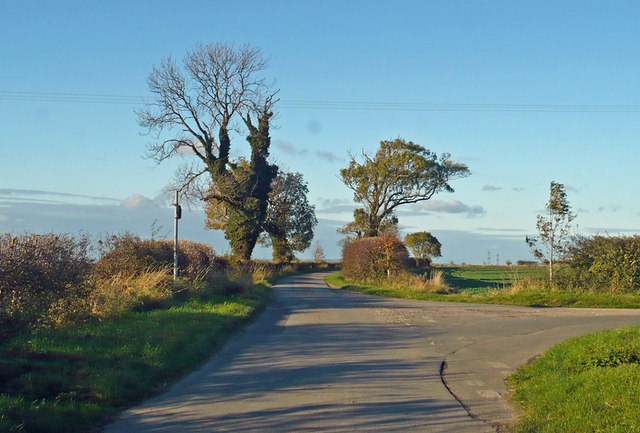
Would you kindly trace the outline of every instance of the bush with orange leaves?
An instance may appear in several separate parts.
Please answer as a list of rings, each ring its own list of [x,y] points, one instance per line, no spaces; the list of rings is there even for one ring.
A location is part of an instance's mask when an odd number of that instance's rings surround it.
[[[355,281],[375,281],[397,273],[402,270],[406,269],[408,260],[408,254],[405,246],[398,238],[392,235],[384,235],[379,237],[363,238],[354,240],[345,244],[342,257],[342,273],[348,279]]]

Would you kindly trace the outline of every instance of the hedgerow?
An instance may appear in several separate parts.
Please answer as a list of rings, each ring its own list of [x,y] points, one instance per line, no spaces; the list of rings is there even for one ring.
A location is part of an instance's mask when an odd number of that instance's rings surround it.
[[[342,258],[342,272],[345,277],[354,281],[369,281],[378,280],[389,275],[398,273],[401,270],[406,269],[408,260],[408,254],[405,246],[398,238],[392,235],[386,235],[379,237],[363,238],[354,240],[349,242],[344,245]]]
[[[566,257],[569,266],[565,268],[563,273],[559,275],[560,279],[559,285],[581,291],[620,293],[640,293],[640,235],[633,236],[604,236],[582,237],[575,240]]]

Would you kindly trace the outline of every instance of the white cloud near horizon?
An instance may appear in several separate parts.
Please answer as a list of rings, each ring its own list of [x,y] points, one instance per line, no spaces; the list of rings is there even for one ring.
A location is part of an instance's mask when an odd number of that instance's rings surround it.
[[[133,194],[126,198],[121,202],[120,206],[127,208],[152,208],[159,207],[159,204],[155,201],[147,198],[140,194]]]
[[[0,218],[0,232],[21,233],[27,231],[33,233],[45,233],[50,232],[75,234],[81,232],[96,235],[128,231],[139,235],[144,238],[150,238],[152,226],[156,220],[156,227],[162,227],[161,233],[170,233],[173,225],[173,211],[169,208],[160,206],[152,207],[126,207],[118,205],[31,203],[26,202],[11,202],[2,206],[2,216],[7,218]],[[439,261],[445,263],[451,260],[456,262],[479,263],[485,260],[488,247],[499,254],[504,259],[518,260],[529,257],[525,243],[520,239],[510,239],[503,235],[460,230],[431,230],[443,244],[443,256]],[[180,238],[211,244],[218,255],[229,251],[228,242],[221,231],[204,229],[204,211],[185,209],[180,224]],[[321,241],[328,259],[339,259],[341,255],[341,248],[338,242],[344,237],[335,231],[350,219],[318,218],[319,223],[315,231],[316,235],[314,241]],[[257,246],[253,258],[267,259],[271,258],[271,249]],[[302,259],[311,259],[311,250],[297,255]]]
[[[502,189],[503,188],[492,185],[486,185],[482,187],[482,191],[497,191]]]
[[[483,207],[479,205],[475,205],[469,206],[457,200],[450,199],[452,200],[431,200],[415,204],[410,207],[416,212],[427,210],[425,211],[458,214],[466,214],[467,217],[472,217],[484,215],[486,213]]]

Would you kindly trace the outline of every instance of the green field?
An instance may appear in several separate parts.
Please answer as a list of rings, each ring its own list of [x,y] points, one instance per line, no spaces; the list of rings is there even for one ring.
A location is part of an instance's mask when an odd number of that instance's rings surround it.
[[[438,266],[437,269],[442,270],[445,274],[447,283],[452,287],[462,292],[470,294],[484,294],[493,289],[500,289],[510,285],[515,282],[527,278],[545,278],[548,274],[548,267],[522,266]]]
[[[377,296],[422,300],[454,302],[533,306],[539,307],[618,308],[640,308],[640,296],[633,294],[621,294],[613,296],[606,293],[598,293],[563,291],[556,288],[549,288],[547,282],[548,270],[544,267],[488,266],[441,266],[434,270],[442,270],[445,276],[445,282],[453,289],[446,293],[441,293],[417,290],[410,287],[391,287],[383,281],[375,283],[358,283],[345,279],[340,272],[329,275],[326,280],[332,287],[361,292]],[[531,283],[529,286],[512,291],[512,284],[523,281]]]

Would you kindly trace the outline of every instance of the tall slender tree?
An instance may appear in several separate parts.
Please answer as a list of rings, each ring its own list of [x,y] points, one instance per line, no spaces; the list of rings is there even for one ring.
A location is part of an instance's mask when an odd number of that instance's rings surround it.
[[[575,217],[571,212],[570,206],[567,198],[564,185],[553,181],[550,184],[550,195],[549,200],[546,205],[547,212],[542,215],[538,215],[536,225],[538,232],[538,236],[527,236],[525,240],[531,249],[536,258],[542,261],[547,260],[549,267],[549,280],[553,281],[553,273],[554,261],[565,253],[569,245],[570,237],[571,224]],[[537,247],[540,242],[544,245],[544,250]]]

